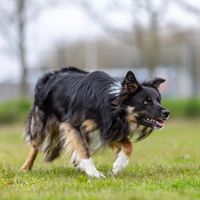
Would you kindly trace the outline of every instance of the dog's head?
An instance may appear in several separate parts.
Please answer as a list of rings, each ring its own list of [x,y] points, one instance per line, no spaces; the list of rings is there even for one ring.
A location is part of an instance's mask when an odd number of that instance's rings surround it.
[[[128,115],[128,119],[134,123],[141,124],[139,125],[144,125],[145,127],[156,128],[161,128],[164,126],[164,122],[169,116],[169,111],[161,105],[161,95],[158,89],[159,87],[165,80],[161,78],[156,78],[150,81],[147,81],[143,83],[139,83],[136,78],[133,72],[129,71],[126,75],[124,79],[121,84],[121,89],[119,94],[115,100],[115,103],[120,104],[120,107],[124,107]]]

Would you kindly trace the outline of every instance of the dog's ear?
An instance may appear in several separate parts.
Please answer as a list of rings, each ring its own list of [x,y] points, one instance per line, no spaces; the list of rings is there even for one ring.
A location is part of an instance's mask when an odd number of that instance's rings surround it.
[[[132,71],[128,71],[122,83],[122,85],[123,89],[127,90],[130,94],[134,93],[140,86],[140,85],[137,80],[133,72]]]
[[[166,80],[162,78],[156,78],[158,77],[154,78],[153,80],[149,81],[149,85],[155,88],[159,88],[160,85],[166,81]]]

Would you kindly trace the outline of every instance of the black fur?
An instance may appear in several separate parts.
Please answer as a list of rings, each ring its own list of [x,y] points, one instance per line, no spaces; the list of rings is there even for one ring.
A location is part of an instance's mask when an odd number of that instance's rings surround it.
[[[163,110],[168,111],[160,106],[160,94],[157,87],[165,80],[161,79],[158,79],[140,84],[136,79],[132,72],[128,72],[123,81],[121,81],[121,89],[119,86],[119,91],[113,93],[112,89],[118,80],[101,71],[96,71],[91,73],[72,67],[68,67],[44,75],[37,83],[35,89],[35,93],[34,104],[28,120],[26,134],[27,138],[30,142],[35,141],[39,144],[36,145],[42,145],[47,137],[48,127],[49,123],[52,123],[52,118],[55,124],[66,121],[79,131],[83,122],[88,119],[94,120],[97,123],[101,133],[101,138],[105,144],[114,141],[119,141],[130,136],[130,123],[127,119],[127,108],[130,106],[135,108],[132,114],[137,114],[136,124],[145,126],[137,140],[140,141],[149,135],[155,127],[155,124],[151,124],[145,121],[145,118],[152,118],[156,120],[165,120],[167,116],[163,116]],[[58,138],[57,143],[53,149],[52,146],[52,142],[59,134],[52,133],[50,141],[43,150],[46,154],[46,160],[50,161],[59,156],[64,142]],[[145,106],[143,102],[147,101],[148,97],[152,99]]]
[[[55,115],[60,122],[67,121],[74,127],[79,128],[84,120],[88,119],[92,119],[98,122],[102,128],[101,132],[103,140],[115,140],[122,137],[118,134],[121,133],[126,137],[129,133],[128,123],[125,119],[125,111],[120,109],[116,111],[116,107],[111,106],[113,105],[110,103],[116,99],[113,95],[109,95],[109,90],[115,79],[103,72],[96,72],[88,73],[84,71],[79,70],[75,68],[66,68],[52,73],[50,73],[41,78],[36,86],[35,97],[35,103],[33,103],[45,112],[43,113],[48,113],[48,115]]]

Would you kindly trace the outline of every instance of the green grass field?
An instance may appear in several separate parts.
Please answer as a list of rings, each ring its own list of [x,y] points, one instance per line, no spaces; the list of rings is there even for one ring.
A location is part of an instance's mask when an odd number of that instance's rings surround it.
[[[200,120],[195,120],[177,120],[169,121],[164,129],[159,131],[155,131],[150,137],[139,143],[134,144],[134,153],[127,168],[119,175],[114,177],[109,173],[113,162],[116,156],[109,150],[105,150],[94,156],[94,158],[97,168],[108,175],[105,179],[88,179],[83,173],[75,171],[68,163],[69,159],[65,154],[61,158],[50,164],[44,163],[42,154],[39,155],[31,173],[24,173],[19,170],[28,152],[28,146],[24,144],[22,138],[23,124],[0,126],[0,200],[7,199],[11,200],[16,199],[22,200],[41,199],[77,199],[133,199],[160,199],[164,200],[181,199],[185,200],[192,199],[200,199]]]

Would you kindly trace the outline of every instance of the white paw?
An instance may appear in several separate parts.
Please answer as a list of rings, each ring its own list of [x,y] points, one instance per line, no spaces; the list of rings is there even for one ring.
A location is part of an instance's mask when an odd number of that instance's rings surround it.
[[[99,178],[103,178],[105,177],[102,173],[97,170],[91,158],[87,159],[83,159],[81,160],[79,165],[78,166],[79,169],[85,172],[88,176],[93,177]]]
[[[128,163],[128,158],[126,154],[122,151],[119,152],[121,153],[119,153],[117,158],[113,165],[112,172],[114,175],[118,174]]]

